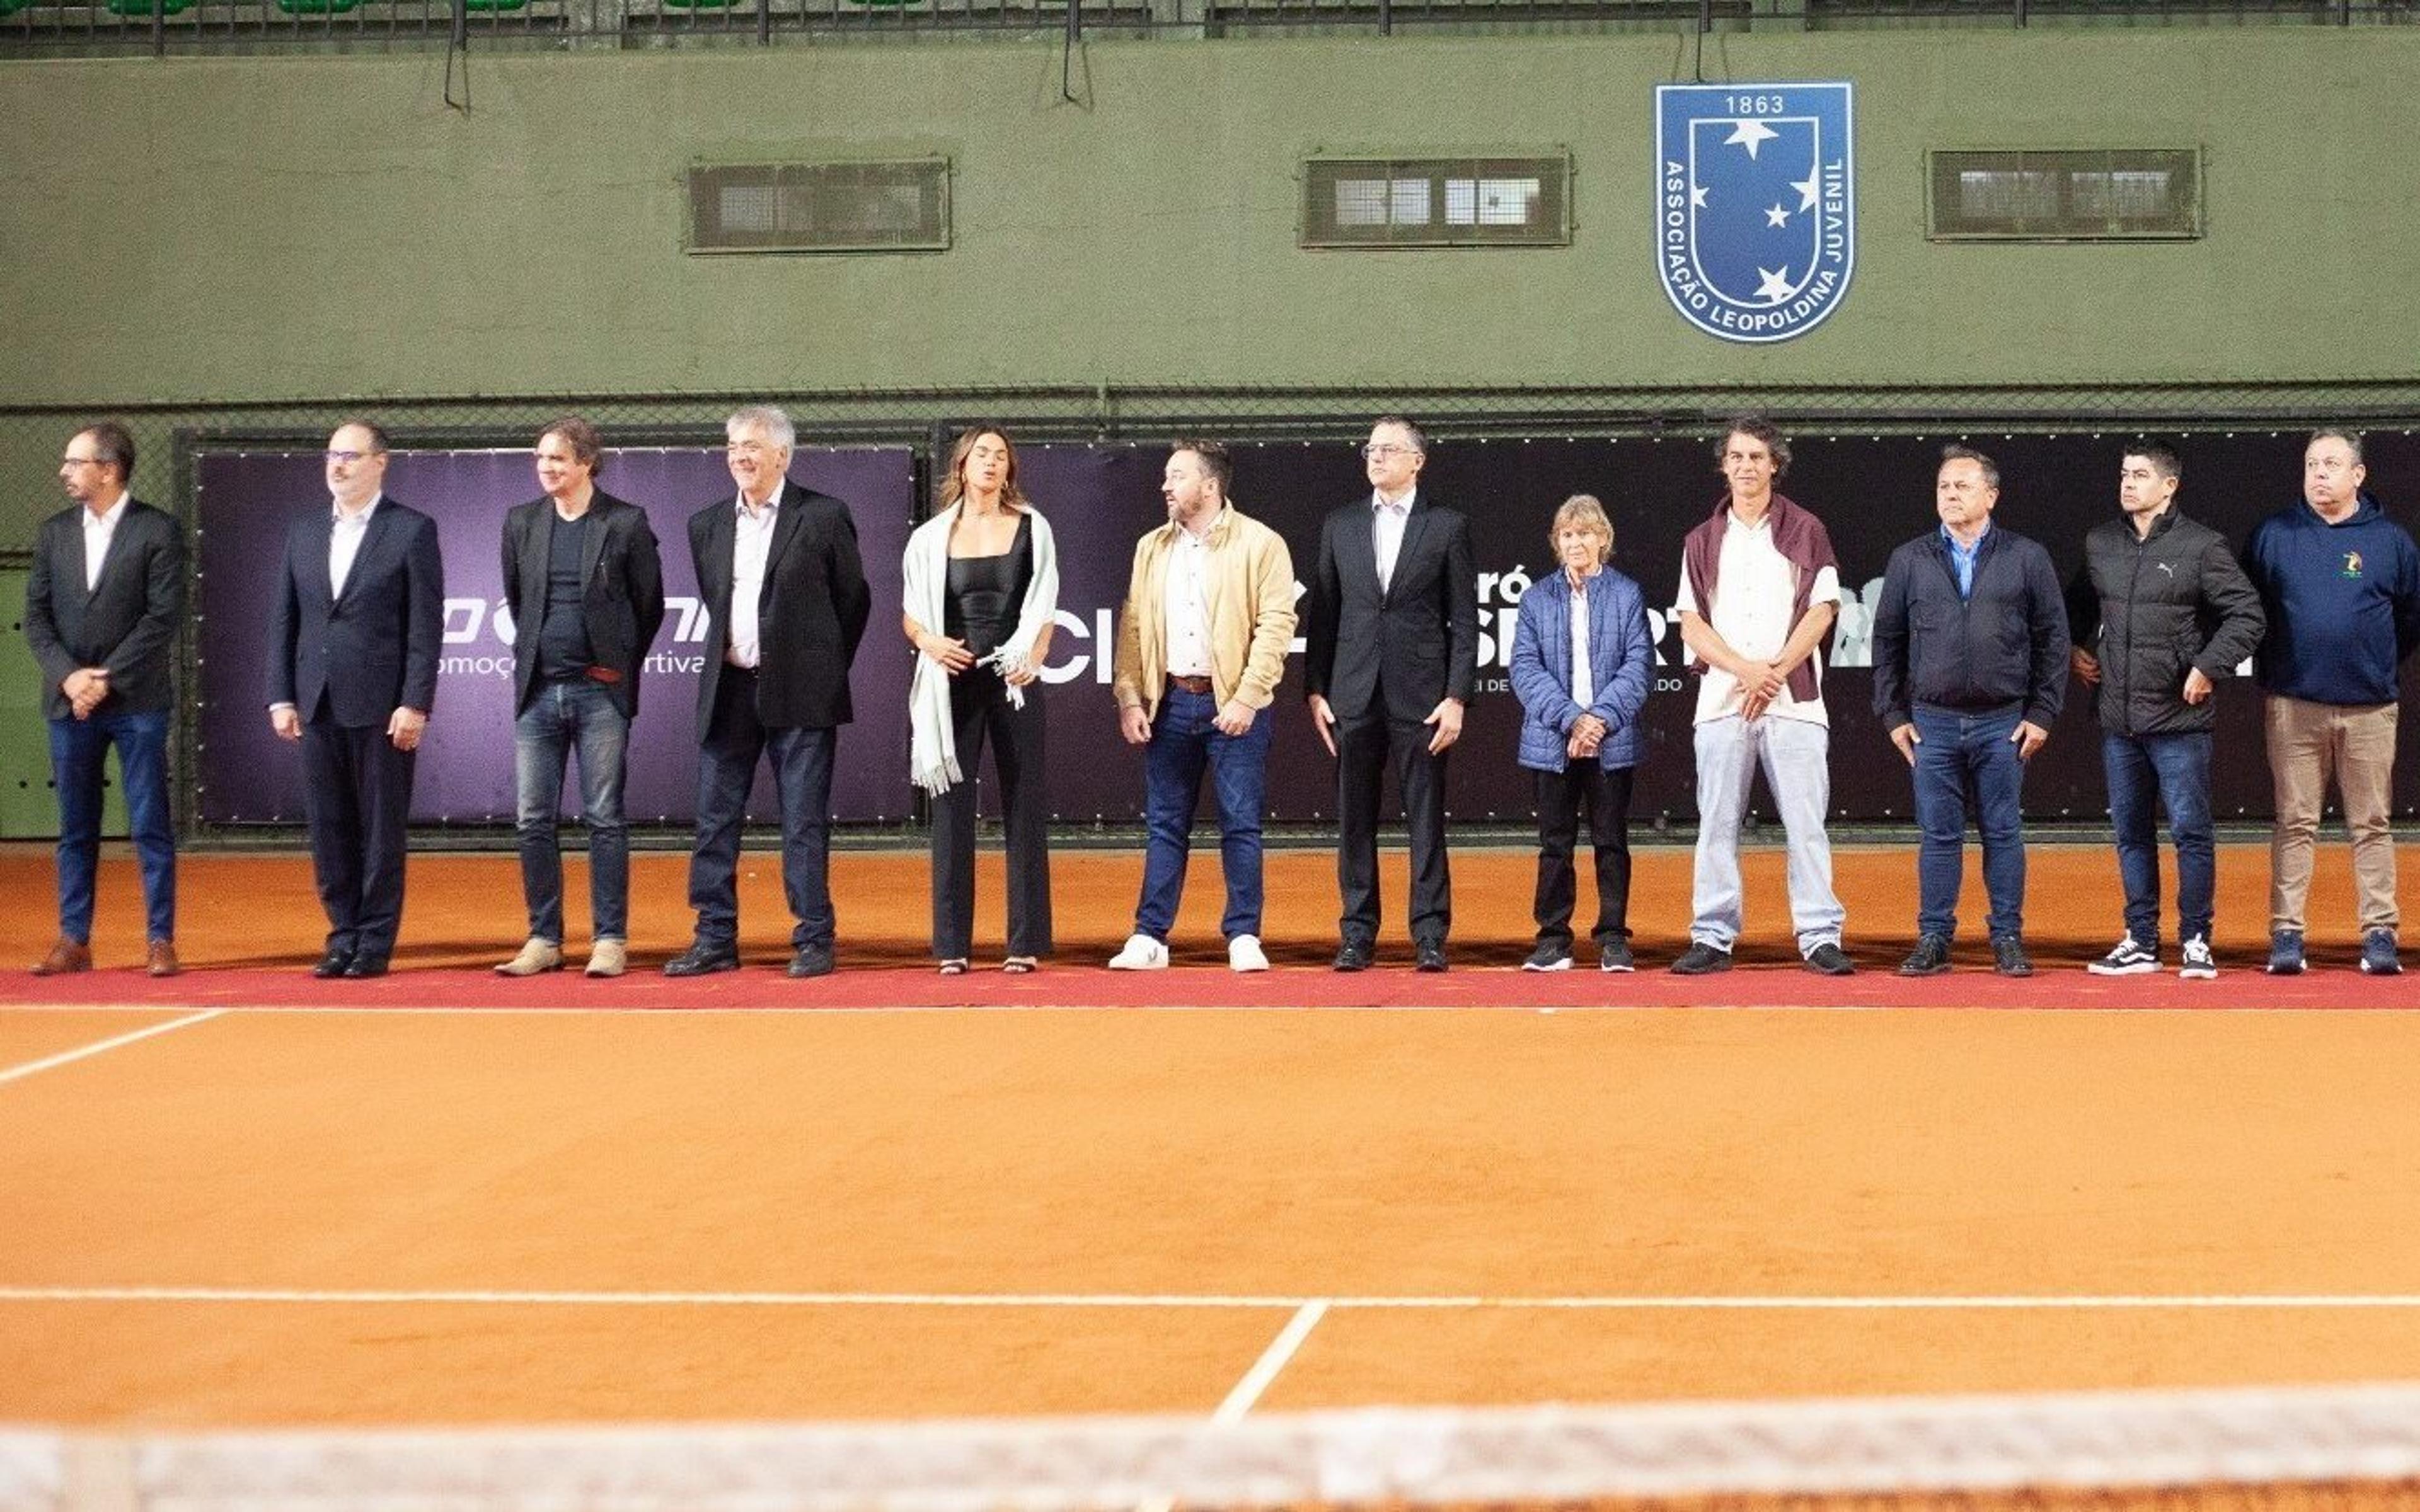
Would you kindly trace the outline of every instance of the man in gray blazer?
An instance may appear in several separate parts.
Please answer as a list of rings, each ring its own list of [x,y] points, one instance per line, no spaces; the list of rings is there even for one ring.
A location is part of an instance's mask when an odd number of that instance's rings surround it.
[[[154,977],[175,976],[175,849],[167,784],[166,749],[172,705],[171,660],[187,589],[187,548],[183,529],[174,517],[130,496],[136,446],[124,425],[107,420],[77,432],[67,444],[59,474],[72,505],[42,523],[28,579],[23,629],[43,678],[43,698],[60,819],[56,858],[61,934],[34,975],[87,971],[103,796],[103,765],[110,747],[117,749],[126,808],[147,901],[147,970]]]
[[[644,510],[595,486],[604,462],[599,433],[588,420],[570,415],[551,424],[535,441],[534,465],[545,496],[510,510],[503,529],[503,583],[515,635],[515,759],[519,850],[530,936],[514,958],[495,967],[500,975],[521,977],[559,969],[564,962],[563,881],[559,844],[561,798],[567,759],[578,751],[582,817],[589,835],[592,945],[584,971],[590,977],[619,977],[627,966],[628,845],[623,794],[629,727],[637,710],[639,675],[664,610],[659,548]]]

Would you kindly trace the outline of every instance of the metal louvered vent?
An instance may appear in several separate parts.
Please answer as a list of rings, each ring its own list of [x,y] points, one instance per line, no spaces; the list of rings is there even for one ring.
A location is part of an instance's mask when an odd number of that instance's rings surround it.
[[[1317,158],[1304,161],[1300,245],[1309,248],[1417,246],[1569,245],[1571,158],[1559,154],[1537,157],[1384,159]]]
[[[2194,239],[2201,235],[2200,154],[2196,149],[2098,148],[2072,150],[1936,150],[1930,153],[1930,236],[1935,239],[2084,240]]]
[[[949,159],[935,158],[899,161],[697,166],[688,170],[689,252],[699,254],[944,251],[950,244]]]

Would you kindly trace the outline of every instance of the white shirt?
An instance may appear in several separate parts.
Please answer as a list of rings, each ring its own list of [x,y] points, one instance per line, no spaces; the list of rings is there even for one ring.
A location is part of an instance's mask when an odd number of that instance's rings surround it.
[[[1207,538],[1180,526],[1164,577],[1163,609],[1166,634],[1167,670],[1170,675],[1208,676],[1212,671],[1207,590],[1209,548]]]
[[[1584,711],[1593,703],[1593,681],[1590,652],[1590,609],[1585,579],[1572,590],[1571,599],[1572,672],[1572,698]]]
[[[1400,500],[1390,501],[1373,488],[1373,527],[1377,576],[1383,593],[1388,589],[1400,551],[1410,506],[1416,495],[1416,489],[1407,491]]]
[[[736,497],[733,579],[726,662],[743,669],[755,669],[761,662],[760,603],[780,502],[780,487],[760,509],[751,511],[743,494]]]
[[[365,507],[349,517],[344,508],[332,502],[333,525],[330,548],[329,568],[332,598],[341,594],[365,536],[369,521],[383,497],[380,494],[374,496]]]
[[[97,516],[87,508],[84,509],[82,521],[85,556],[85,574],[88,594],[96,589],[110,543],[130,504],[131,493],[123,490],[116,502],[105,512]]]
[[[1676,602],[1679,611],[1699,613],[1726,644],[1749,660],[1769,661],[1781,656],[1791,633],[1797,572],[1774,544],[1771,512],[1754,527],[1745,526],[1733,513],[1723,534],[1715,579],[1716,601],[1710,612],[1696,603],[1684,563]],[[1738,713],[1743,694],[1737,678],[1710,665],[1701,680],[1694,723],[1703,723]],[[1817,698],[1801,704],[1785,687],[1767,705],[1767,715],[1827,726],[1829,722],[1821,695],[1822,660],[1820,648],[1808,658],[1817,679]],[[1838,602],[1840,595],[1837,568],[1821,568],[1808,597],[1809,606]]]

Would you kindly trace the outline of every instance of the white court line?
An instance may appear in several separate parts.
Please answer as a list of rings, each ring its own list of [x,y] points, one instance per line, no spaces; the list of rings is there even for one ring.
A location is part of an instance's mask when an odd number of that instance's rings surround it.
[[[220,1017],[226,1010],[209,1010],[100,1041],[81,1048],[14,1067],[0,1072],[0,1085],[15,1081],[152,1037]]]
[[[613,1006],[581,1005],[306,1004],[225,1006],[211,1012],[245,1016],[356,1016],[373,1018],[448,1016],[574,1018],[614,1015],[686,1022],[716,1016],[830,1018],[967,1014],[991,1018],[1010,1014],[1432,1014],[1658,1015],[1697,1012],[1752,1014],[1870,1014],[1900,1012],[1934,1017],[1952,1012],[1978,1012],[2002,1017],[2190,1016],[2195,1019],[2342,1016],[2385,1018],[2420,1012],[2420,1005],[2331,1003],[2302,1005],[2218,1004],[2189,999],[2201,995],[2182,994],[2174,1005],[2000,1004],[1950,1000],[1916,1005],[1881,1003],[1564,1003],[1226,1004],[1163,1002],[1126,1004],[1001,1003],[841,1006],[809,1003],[682,1007],[639,1004]],[[0,1003],[0,1013],[157,1012],[177,1005],[132,1003]]]
[[[1809,1295],[1773,1294],[1497,1296],[1483,1295],[1305,1296],[1201,1294],[844,1292],[830,1291],[683,1291],[258,1288],[190,1287],[0,1287],[0,1302],[149,1302],[269,1304],[834,1308],[860,1307],[1293,1310],[1305,1335],[1327,1310],[1761,1311],[2420,1309],[2420,1293],[2350,1293]]]
[[[1241,1420],[1250,1411],[1327,1311],[1328,1304],[1324,1300],[1305,1303],[1217,1409],[1212,1420],[1216,1426],[1230,1426]]]

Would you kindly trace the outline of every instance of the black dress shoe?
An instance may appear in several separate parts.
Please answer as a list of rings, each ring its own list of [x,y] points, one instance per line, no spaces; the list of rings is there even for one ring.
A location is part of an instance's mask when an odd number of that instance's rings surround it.
[[[692,977],[737,970],[741,964],[736,947],[729,945],[712,945],[700,941],[665,963],[662,969],[665,976],[678,978]]]
[[[1347,940],[1341,945],[1333,963],[1333,970],[1340,972],[1359,972],[1369,968],[1373,958],[1370,942]]]
[[[368,979],[383,977],[389,971],[389,959],[385,954],[365,953],[353,955],[344,969],[343,975],[348,979]]]
[[[1425,941],[1418,944],[1416,951],[1416,970],[1424,973],[1441,973],[1449,970],[1445,947],[1443,941]]]
[[[797,950],[787,968],[787,975],[793,979],[819,978],[832,974],[834,967],[833,954],[830,947],[820,946],[807,946]]]
[[[331,949],[311,969],[311,973],[315,978],[324,980],[344,977],[353,958],[351,952]]]

